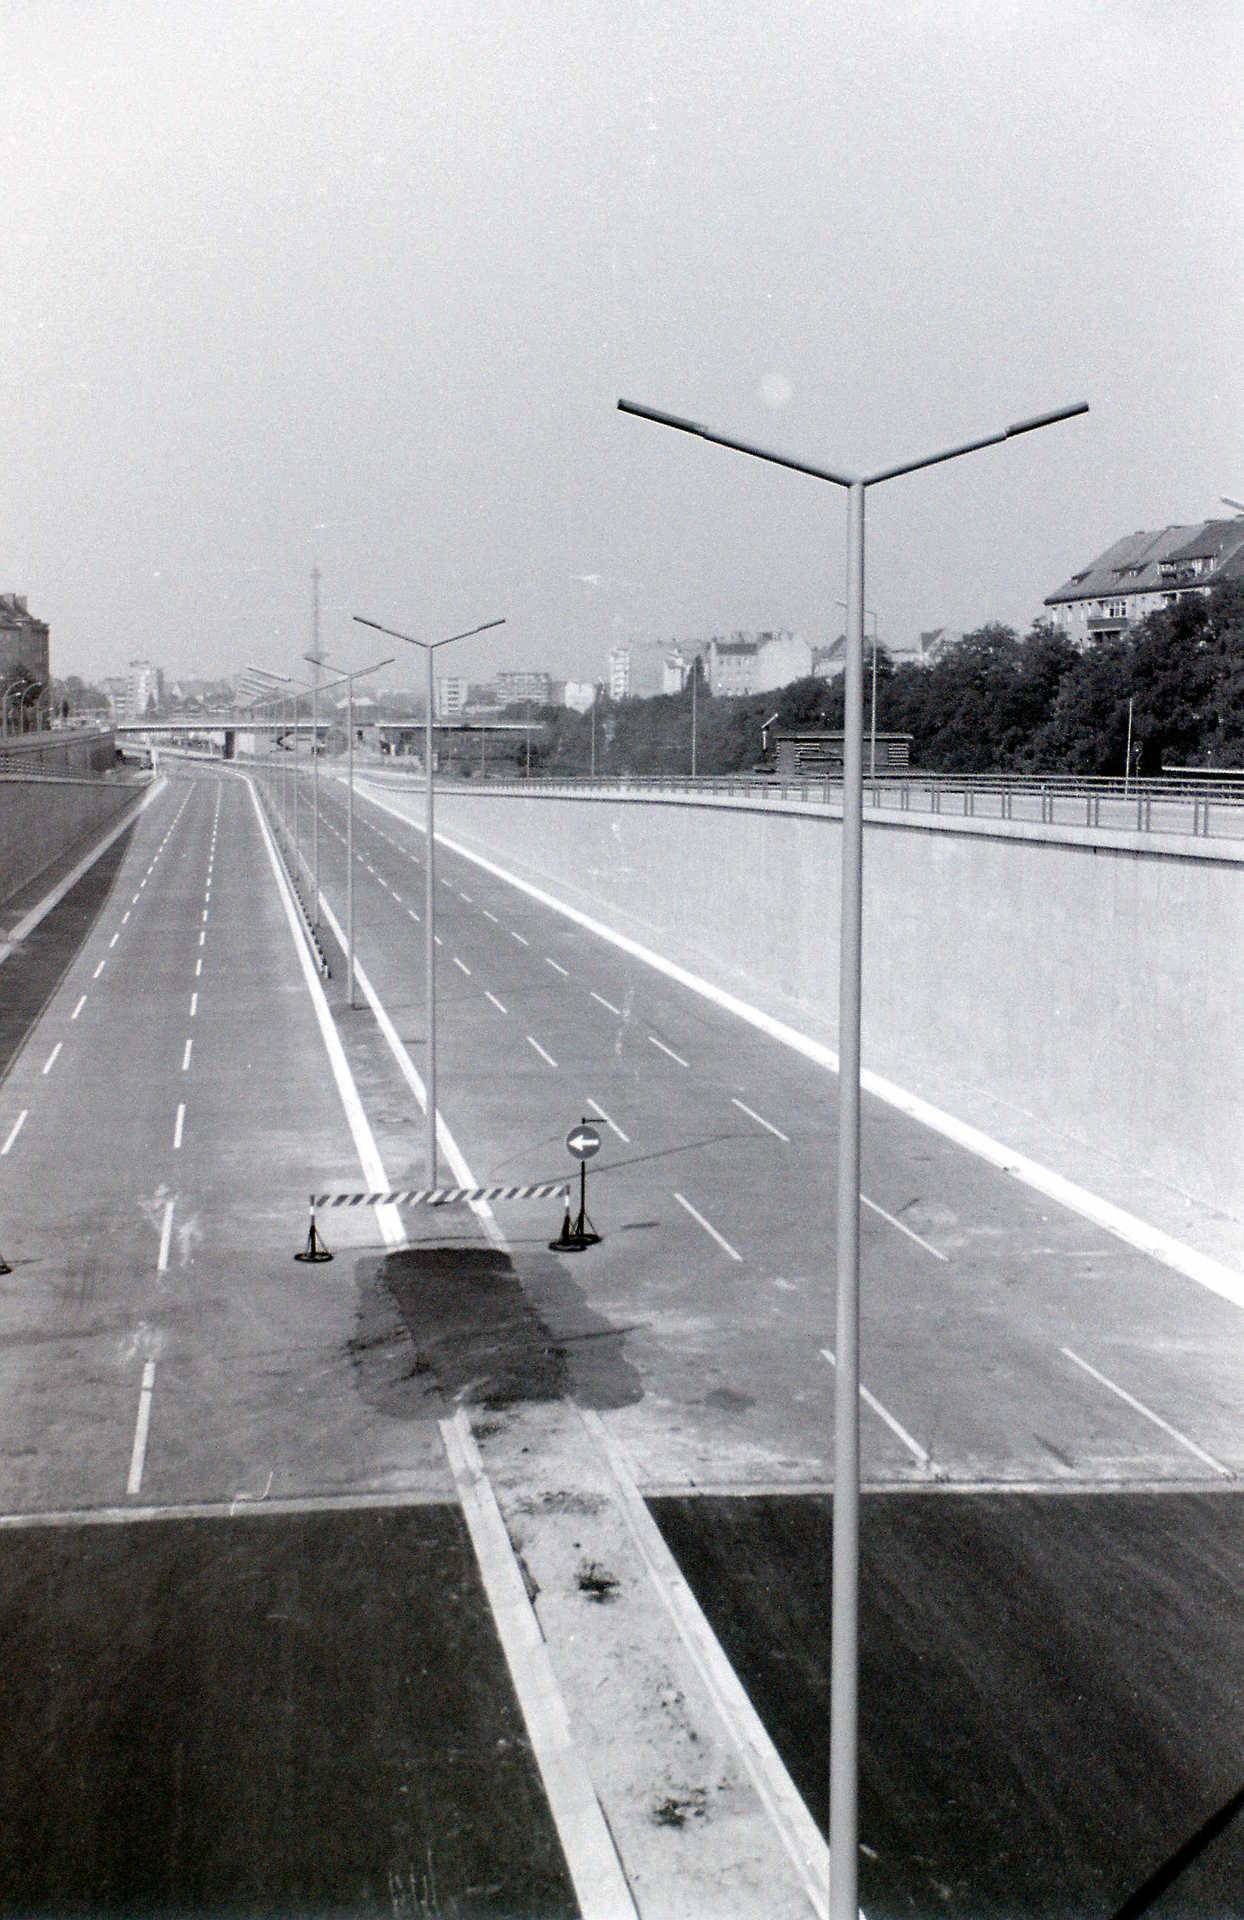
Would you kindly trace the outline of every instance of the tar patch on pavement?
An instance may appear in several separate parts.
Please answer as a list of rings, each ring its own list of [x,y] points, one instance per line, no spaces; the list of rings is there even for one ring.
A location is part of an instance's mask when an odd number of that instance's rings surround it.
[[[433,1418],[461,1402],[493,1408],[570,1398],[582,1406],[602,1410],[633,1404],[642,1397],[641,1379],[625,1355],[626,1329],[616,1328],[586,1302],[582,1290],[551,1255],[532,1251],[516,1257],[494,1247],[448,1246],[408,1248],[381,1258],[360,1261],[357,1269],[358,1301],[355,1332],[349,1344],[358,1389],[365,1400],[391,1418]]]

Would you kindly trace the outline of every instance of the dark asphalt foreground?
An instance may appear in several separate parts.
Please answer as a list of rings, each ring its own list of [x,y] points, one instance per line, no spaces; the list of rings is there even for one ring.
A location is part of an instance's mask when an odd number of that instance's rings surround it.
[[[861,1903],[869,1920],[937,1914],[982,1920],[1108,1920],[1119,1913],[1224,1920],[1244,1914],[1244,1810],[1228,1820],[1166,1890],[1143,1906],[1125,1904],[1244,1787],[1244,1502],[1237,1493],[953,1494],[909,1491],[864,1497],[861,1546]],[[823,1498],[653,1499],[651,1509],[815,1818],[827,1829],[830,1502]]]
[[[0,1533],[4,1681],[0,1697],[0,1910],[7,1914],[199,1914],[451,1916],[573,1916],[577,1909],[460,1513],[442,1504],[400,1509],[33,1528]]]

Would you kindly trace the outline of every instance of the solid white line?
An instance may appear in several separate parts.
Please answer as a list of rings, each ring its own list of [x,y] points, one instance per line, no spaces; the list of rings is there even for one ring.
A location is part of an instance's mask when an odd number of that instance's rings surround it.
[[[550,957],[545,956],[545,960],[548,965],[564,977],[569,977],[569,971],[564,967]]]
[[[533,1048],[550,1066],[556,1068],[558,1064],[540,1045],[530,1034],[526,1036],[528,1042]]]
[[[194,1018],[197,1013],[198,992],[196,991],[191,994],[190,1002],[189,1017]]]
[[[1096,1224],[1133,1247],[1238,1306],[1244,1307],[1244,1275],[1180,1242],[1169,1235],[925,1101],[869,1069],[861,1071],[862,1089],[1008,1175]],[[813,1062],[837,1074],[839,1061],[835,1051],[524,879],[490,859],[438,832],[438,843],[508,885],[735,1016]],[[368,800],[401,820],[407,817],[371,790]]]
[[[501,1001],[490,990],[485,990],[485,997],[503,1014],[507,1012],[507,1009]]]
[[[816,1914],[825,1920],[828,1913],[829,1850],[761,1720],[704,1615],[682,1571],[639,1492],[625,1455],[598,1412],[579,1409],[579,1418],[608,1461],[631,1536],[647,1568],[649,1576],[723,1722]]]
[[[155,1373],[155,1362],[149,1359],[144,1366],[134,1438],[126,1490],[129,1495],[137,1494],[141,1488],[148,1434]]]
[[[749,1117],[785,1143],[790,1144],[790,1137],[753,1110],[740,1100],[732,1096],[732,1103]]]
[[[189,1070],[193,1041],[192,1039],[186,1039],[181,1070],[184,1072]]]
[[[49,1072],[54,1064],[62,1048],[63,1042],[57,1042],[51,1052],[42,1069],[42,1073],[45,1077]]]
[[[160,1241],[157,1263],[157,1270],[162,1272],[167,1270],[169,1257],[175,1201],[170,1199],[165,1204],[162,1222]]]
[[[182,1142],[185,1113],[185,1104],[180,1102],[177,1108],[173,1142],[174,1151],[180,1149]]]
[[[11,1149],[19,1134],[27,1117],[28,1109],[23,1109],[17,1117],[3,1146],[0,1150],[0,1155],[7,1155]]]
[[[617,1136],[623,1143],[630,1144],[629,1137],[610,1117],[596,1101],[588,1097],[587,1103],[604,1122]]]
[[[924,1469],[931,1471],[932,1467],[930,1456],[873,1394],[861,1383],[859,1387],[859,1395],[910,1451]],[[836,1367],[836,1357],[830,1349],[824,1347],[820,1352],[830,1365]]]
[[[623,1017],[621,1009],[594,990],[590,990],[590,996],[617,1017]]]
[[[584,1920],[618,1920],[637,1913],[612,1837],[574,1739],[562,1695],[502,1516],[476,1447],[465,1408],[439,1425],[479,1569]]]
[[[530,943],[526,938],[517,932],[511,929],[510,931],[511,937],[517,942],[525,947],[529,947]]]
[[[472,971],[458,956],[453,956],[453,962],[466,976],[470,977]]]
[[[76,1021],[79,1016],[82,1009],[86,1003],[87,996],[84,993],[79,999],[70,1017],[71,1021]]]
[[[667,1055],[678,1064],[684,1067],[689,1067],[689,1062],[674,1051],[654,1035],[648,1034],[649,1042]]]
[[[1232,1479],[1236,1477],[1232,1470],[1219,1461],[1159,1415],[1066,1346],[1059,1349],[1066,1357],[1132,1408],[1186,1448],[1223,1478]]]
[[[681,1193],[675,1191],[673,1197],[722,1248],[735,1261],[741,1263],[742,1257],[730,1244]]]
[[[909,1238],[938,1260],[948,1263],[948,1256],[919,1235],[899,1219],[891,1214],[861,1193],[861,1204],[867,1207]]]

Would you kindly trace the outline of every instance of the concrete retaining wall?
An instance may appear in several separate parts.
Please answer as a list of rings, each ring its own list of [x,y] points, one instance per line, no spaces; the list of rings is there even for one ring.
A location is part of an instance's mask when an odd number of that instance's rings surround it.
[[[61,857],[106,828],[135,797],[135,784],[110,780],[0,775],[0,904],[9,899]]]
[[[1026,1151],[1044,1126],[1240,1219],[1244,1219],[1244,1020],[1240,1016],[1244,947],[1244,863],[1171,851],[999,830],[966,833],[886,822],[866,827],[864,1064]],[[548,798],[449,786],[438,791],[438,829],[548,885],[551,890],[774,1010],[804,1008],[812,1030],[831,1040],[836,1022],[840,824],[832,817],[597,798]]]

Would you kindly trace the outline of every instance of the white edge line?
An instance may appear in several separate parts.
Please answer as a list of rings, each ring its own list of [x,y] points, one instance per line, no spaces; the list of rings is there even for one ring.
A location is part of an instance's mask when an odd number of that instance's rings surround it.
[[[1026,1156],[1020,1154],[868,1069],[861,1071],[861,1089],[1014,1178],[1096,1224],[1133,1247],[1238,1306],[1244,1307],[1244,1274],[1192,1248]],[[438,843],[636,959],[681,984],[831,1072],[838,1073],[838,1056],[832,1049],[507,870],[438,831]],[[423,832],[417,823],[369,790],[366,796],[370,802]]]
[[[911,1452],[921,1467],[930,1472],[935,1471],[930,1456],[914,1438],[863,1383],[859,1383],[859,1396]],[[836,1358],[831,1349],[823,1348],[821,1352],[826,1361],[836,1369]]]
[[[6,939],[0,943],[0,964],[4,961],[14,949],[64,897],[134,820],[168,785],[166,777],[160,775],[135,805],[127,809],[94,848],[42,899],[34,905],[22,919],[14,925]]]
[[[1236,1476],[1233,1471],[1203,1449],[1162,1417],[1067,1347],[1063,1346],[1060,1350],[1066,1357],[1132,1408],[1186,1448],[1225,1479],[1234,1480]]]
[[[924,1239],[899,1219],[888,1212],[866,1196],[860,1194],[861,1204],[867,1207],[941,1262],[948,1263],[949,1256]]]
[[[617,1920],[637,1912],[607,1823],[571,1733],[567,1712],[494,1493],[483,1468],[464,1408],[451,1419],[438,1423],[482,1579],[584,1920]]]
[[[736,1262],[742,1263],[742,1256],[733,1247],[680,1192],[675,1191],[673,1197],[686,1211],[718,1244]]]
[[[657,1592],[733,1740],[754,1787],[782,1841],[806,1895],[819,1916],[828,1916],[828,1849],[747,1694],[721,1648],[677,1562],[640,1495],[623,1452],[597,1412],[579,1408],[579,1416],[609,1463],[628,1526]]]

